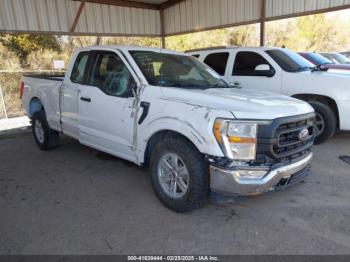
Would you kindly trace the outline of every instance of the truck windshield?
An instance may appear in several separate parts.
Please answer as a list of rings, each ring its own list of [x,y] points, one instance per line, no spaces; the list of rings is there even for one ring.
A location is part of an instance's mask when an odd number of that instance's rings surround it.
[[[315,53],[307,53],[307,57],[308,56],[310,61],[316,65],[320,65],[331,64],[332,62],[328,59],[319,54]]]
[[[287,49],[275,49],[271,50],[267,50],[266,52],[283,70],[289,72],[297,72],[306,71],[310,70],[314,68],[314,65],[298,54]]]
[[[321,55],[322,55],[335,63],[342,64],[350,64],[350,60],[345,56],[339,53],[321,53]]]
[[[155,52],[153,51],[129,51],[131,55],[147,80],[150,85],[158,86],[177,87],[190,89],[225,88],[230,86],[223,80],[220,77],[217,73],[204,64],[200,62],[195,58],[191,56]]]

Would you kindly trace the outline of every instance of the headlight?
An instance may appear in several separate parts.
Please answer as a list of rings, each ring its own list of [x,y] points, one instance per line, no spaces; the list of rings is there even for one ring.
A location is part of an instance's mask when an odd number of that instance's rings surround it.
[[[256,149],[257,123],[231,120],[223,119],[216,119],[213,130],[216,138],[220,146],[227,157],[231,159],[238,160],[255,160],[256,154]]]

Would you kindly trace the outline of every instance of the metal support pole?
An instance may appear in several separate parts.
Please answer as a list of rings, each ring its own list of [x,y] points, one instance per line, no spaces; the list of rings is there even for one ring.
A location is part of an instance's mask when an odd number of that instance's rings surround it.
[[[4,98],[1,85],[0,86],[0,93],[1,97],[4,110],[5,114],[5,118],[8,119],[8,117],[5,104],[4,99]]]
[[[160,21],[161,37],[161,46],[162,48],[166,48],[165,33],[165,29],[164,14],[164,10],[162,10],[164,9],[160,10]]]
[[[166,45],[165,38],[163,35],[161,39],[162,45],[161,43],[162,48],[166,48]]]
[[[265,9],[266,5],[265,0],[260,0],[260,46],[264,46],[265,44]]]
[[[99,46],[101,43],[101,36],[97,36],[96,40],[95,45]]]

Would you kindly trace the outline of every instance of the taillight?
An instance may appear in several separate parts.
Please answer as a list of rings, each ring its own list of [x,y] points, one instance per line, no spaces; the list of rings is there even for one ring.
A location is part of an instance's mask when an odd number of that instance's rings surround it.
[[[23,94],[24,90],[24,82],[22,81],[20,85],[20,98],[22,99]]]

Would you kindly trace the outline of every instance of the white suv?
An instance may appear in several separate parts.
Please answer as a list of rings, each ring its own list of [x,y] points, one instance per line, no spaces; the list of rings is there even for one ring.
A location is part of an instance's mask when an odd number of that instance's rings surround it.
[[[316,143],[321,143],[327,140],[333,136],[338,128],[341,130],[350,130],[350,79],[349,75],[333,73],[325,71],[326,69],[316,67],[298,54],[287,49],[279,48],[265,48],[222,47],[218,48],[197,50],[188,52],[211,67],[223,78],[232,85],[245,89],[255,89],[285,94],[308,102],[313,106],[316,112],[316,128],[317,132]]]

